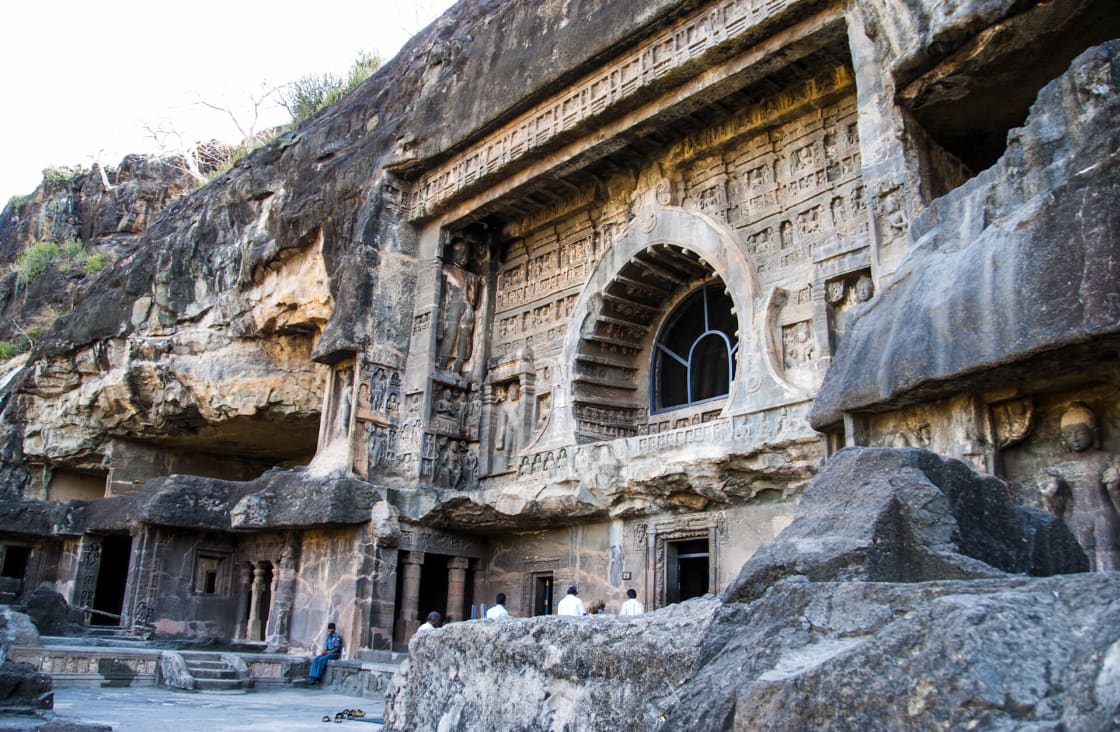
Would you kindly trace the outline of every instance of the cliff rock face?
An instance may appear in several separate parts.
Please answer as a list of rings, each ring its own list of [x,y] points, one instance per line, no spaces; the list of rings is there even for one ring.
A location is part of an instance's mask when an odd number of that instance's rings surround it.
[[[933,203],[916,218],[912,230],[916,242],[890,286],[863,312],[841,344],[812,409],[811,422],[822,429],[839,421],[844,411],[873,410],[930,400],[969,389],[996,389],[1020,379],[1036,379],[1084,367],[1085,355],[1076,346],[1095,339],[1114,338],[1120,325],[1120,287],[1116,274],[1120,261],[1115,232],[1120,225],[1120,213],[1112,203],[1120,193],[1120,133],[1115,122],[1120,115],[1120,44],[1110,43],[1088,51],[1076,60],[1069,72],[1042,89],[1026,125],[1009,133],[1007,151],[997,164]]]
[[[761,730],[968,728],[1011,730],[1033,725],[1107,729],[1120,709],[1120,577],[1114,573],[1027,578],[997,569],[1022,542],[1006,531],[1023,525],[1020,511],[992,494],[1000,487],[958,463],[923,451],[854,449],[840,452],[809,488],[795,521],[744,565],[739,581],[720,600],[698,599],[636,617],[598,616],[471,621],[419,635],[387,698],[386,718],[390,729]],[[1056,546],[1077,546],[1068,530],[1050,521]],[[859,552],[838,549],[857,535],[868,537]],[[1078,570],[1085,557],[1078,551],[1057,571]],[[985,504],[987,511],[958,510]]]
[[[74,605],[171,637],[310,651],[326,622],[336,622],[351,649],[407,647],[428,610],[443,612],[449,627],[416,639],[389,706],[395,729],[687,729],[1107,726],[1119,700],[1115,573],[1084,574],[1120,563],[1117,243],[1117,176],[1120,12],[1110,0],[853,0],[580,0],[525,3],[462,0],[352,94],[254,151],[202,188],[172,200],[120,184],[121,201],[151,201],[132,221],[60,192],[56,220],[12,229],[14,237],[82,235],[105,241],[115,261],[86,279],[28,355],[6,362],[0,377],[0,545],[23,593],[43,583]],[[653,612],[642,618],[550,618],[557,588],[572,584],[613,611],[631,588]],[[459,624],[500,591],[519,620]],[[90,201],[113,198],[88,180]]]

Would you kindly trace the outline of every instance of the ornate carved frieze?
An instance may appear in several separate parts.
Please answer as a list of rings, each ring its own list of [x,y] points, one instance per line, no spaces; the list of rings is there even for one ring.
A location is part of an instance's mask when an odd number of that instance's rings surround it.
[[[661,80],[708,51],[739,37],[793,4],[797,0],[727,0],[699,11],[651,37],[628,52],[522,115],[422,177],[415,189],[411,204],[410,218],[420,218],[432,212],[448,199],[475,183],[530,155],[557,137]]]

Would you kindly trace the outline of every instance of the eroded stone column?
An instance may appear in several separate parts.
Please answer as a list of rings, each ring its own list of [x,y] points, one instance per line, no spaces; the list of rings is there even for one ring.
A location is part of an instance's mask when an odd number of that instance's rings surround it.
[[[238,588],[239,588],[236,640],[247,640],[250,636],[249,628],[251,617],[251,599],[253,592],[253,566],[248,563],[243,563],[240,567]]]
[[[446,621],[453,622],[463,620],[463,611],[466,582],[466,573],[470,559],[462,557],[455,557],[448,560],[448,585],[447,614]]]
[[[262,640],[264,636],[264,629],[263,605],[268,589],[268,569],[265,562],[256,562],[253,569],[253,582],[251,595],[248,640]]]
[[[272,601],[269,615],[267,640],[269,652],[283,652],[287,650],[289,643],[292,609],[294,602],[296,579],[296,572],[293,547],[285,546],[277,563],[274,575]]]
[[[392,547],[376,546],[374,550],[374,571],[371,578],[370,647],[374,649],[389,648],[392,642],[394,609],[396,601],[398,551]]]
[[[480,559],[476,559],[471,561],[472,567],[472,605],[478,605],[480,612],[483,603],[488,603],[489,599],[486,592],[485,581],[485,560]]]
[[[401,560],[403,564],[403,582],[399,618],[399,623],[401,630],[401,641],[407,641],[419,626],[418,613],[418,607],[421,571],[424,560],[424,553],[416,551],[402,552]]]

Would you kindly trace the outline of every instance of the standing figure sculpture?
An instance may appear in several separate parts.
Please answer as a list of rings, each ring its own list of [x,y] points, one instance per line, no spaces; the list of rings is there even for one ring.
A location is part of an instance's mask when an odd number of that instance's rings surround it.
[[[520,389],[519,382],[513,381],[508,386],[505,393],[505,399],[500,403],[495,443],[495,449],[503,454],[497,466],[501,470],[510,470],[513,466],[513,462],[515,454],[519,448],[519,427]]]
[[[335,417],[331,439],[345,439],[349,434],[352,403],[352,384],[353,370],[348,367],[338,371],[338,386],[335,393],[336,407]]]
[[[438,364],[440,368],[460,374],[465,364],[472,356],[477,303],[480,284],[480,277],[467,269],[470,256],[469,244],[464,240],[456,237],[451,244],[451,263],[444,266],[444,280],[443,303],[438,353]]]
[[[1088,556],[1093,571],[1112,571],[1120,569],[1120,469],[1115,456],[1097,448],[1097,425],[1094,413],[1083,404],[1074,403],[1065,411],[1060,421],[1062,437],[1070,451],[1047,469],[1048,478],[1043,480],[1040,487],[1044,505],[1049,511],[1065,521]]]

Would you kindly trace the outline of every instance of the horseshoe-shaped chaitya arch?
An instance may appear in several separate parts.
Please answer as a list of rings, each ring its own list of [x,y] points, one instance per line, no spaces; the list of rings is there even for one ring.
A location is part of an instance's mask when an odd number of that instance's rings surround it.
[[[550,425],[537,441],[539,445],[606,440],[635,435],[648,418],[650,403],[650,356],[660,328],[672,309],[699,286],[720,283],[732,302],[731,312],[738,320],[736,351],[738,360],[751,359],[759,347],[753,336],[753,301],[758,290],[756,274],[728,227],[699,212],[677,207],[655,207],[639,217],[603,255],[574,308],[563,350],[563,382],[554,384],[556,399]],[[726,398],[714,408],[738,409],[747,389],[738,387],[746,369],[738,368]]]

